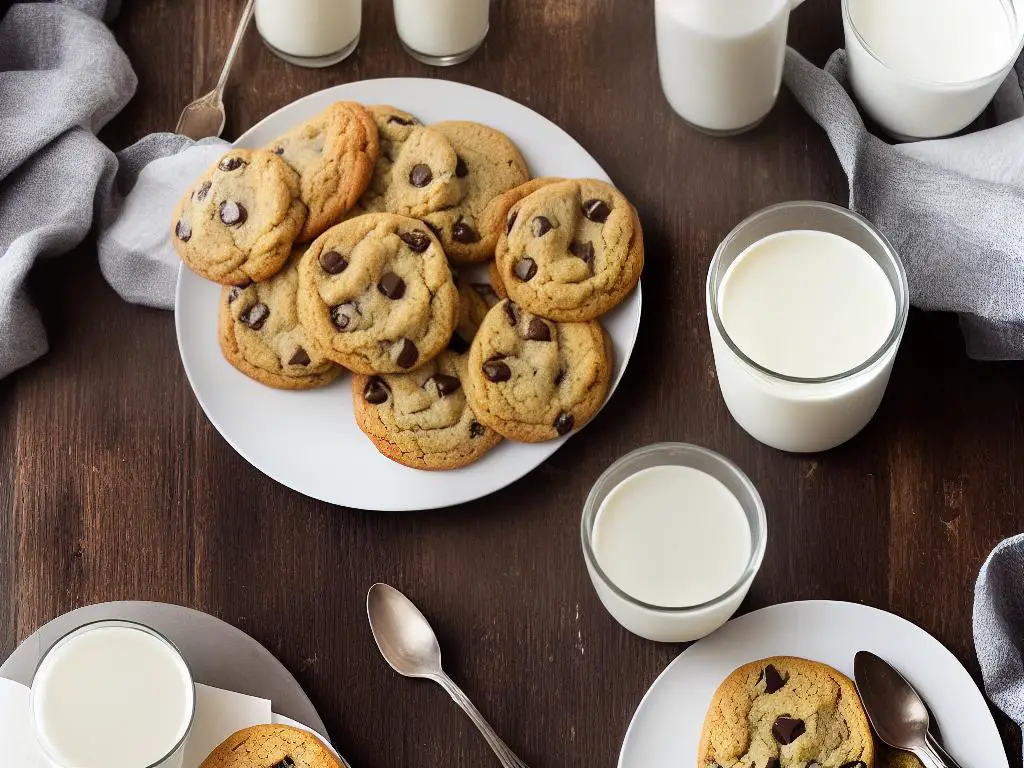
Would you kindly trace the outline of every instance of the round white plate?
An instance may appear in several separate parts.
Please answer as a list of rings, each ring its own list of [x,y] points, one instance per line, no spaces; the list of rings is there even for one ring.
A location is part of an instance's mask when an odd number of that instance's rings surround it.
[[[823,662],[852,677],[853,657],[858,650],[871,650],[900,670],[921,694],[934,715],[948,751],[966,767],[1008,768],[1008,760],[985,699],[967,671],[945,647],[923,630],[896,615],[858,604],[826,601],[807,601],[772,606],[735,619],[713,634],[691,646],[667,667],[644,697],[628,729],[618,763],[619,768],[695,768],[700,733],[706,710],[717,687],[734,668],[767,656],[791,655]]]
[[[428,509],[458,504],[490,494],[524,476],[556,451],[567,438],[536,445],[504,443],[470,467],[446,472],[426,472],[406,468],[381,456],[356,425],[350,401],[350,381],[347,376],[325,389],[302,392],[280,392],[249,379],[225,362],[216,337],[220,286],[201,279],[183,267],[178,278],[175,315],[178,343],[186,374],[207,417],[238,453],[269,477],[307,496],[347,507],[381,510]],[[237,146],[260,147],[338,100],[392,104],[414,114],[428,123],[444,120],[471,120],[486,123],[506,133],[519,146],[534,176],[609,178],[595,160],[567,133],[539,114],[502,96],[462,84],[430,79],[382,79],[345,84],[312,94],[270,115],[239,138]],[[601,319],[615,346],[614,390],[623,373],[636,340],[641,311],[641,290],[639,286],[621,306]]]

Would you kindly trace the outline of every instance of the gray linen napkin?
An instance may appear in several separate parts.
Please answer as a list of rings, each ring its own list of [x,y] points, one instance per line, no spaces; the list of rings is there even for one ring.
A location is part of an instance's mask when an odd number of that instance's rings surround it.
[[[1024,534],[1004,541],[996,547],[982,568],[976,585],[973,615],[974,638],[986,691],[992,702],[1024,729]]]
[[[813,119],[825,129],[850,181],[850,207],[872,221],[894,245],[906,265],[912,304],[922,309],[958,312],[969,356],[979,360],[1024,359],[1024,55],[1001,88],[994,104],[998,127],[952,138],[892,146],[869,132],[846,88],[847,62],[844,50],[836,52],[822,71],[793,50],[787,50],[784,81]]]

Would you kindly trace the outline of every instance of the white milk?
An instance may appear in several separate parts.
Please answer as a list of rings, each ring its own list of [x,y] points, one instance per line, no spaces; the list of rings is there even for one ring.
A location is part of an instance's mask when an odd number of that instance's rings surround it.
[[[394,0],[394,10],[397,29],[399,36],[408,49],[423,56],[437,58],[451,57],[471,53],[484,39],[488,31],[490,0]]]
[[[271,47],[286,55],[290,60],[328,58],[337,61],[354,46],[359,37],[361,26],[362,0],[256,0],[255,7],[256,23],[260,34]]]
[[[985,108],[1010,69],[1021,47],[1021,35],[1011,4],[1015,2],[1018,15],[1024,12],[1022,0],[849,0],[843,5],[851,84],[863,109],[881,126],[899,138],[932,138],[957,132],[973,121]]]
[[[742,427],[763,443],[788,451],[805,452],[825,450],[848,440],[868,423],[882,399],[898,344],[894,344],[878,360],[857,373],[850,372],[866,363],[884,347],[896,323],[899,309],[893,288],[885,272],[863,248],[839,236],[823,231],[800,230],[775,233],[751,245],[734,260],[717,286],[717,302],[722,325],[735,346],[757,364],[782,377],[766,374],[743,361],[725,342],[709,310],[709,321],[719,383],[730,412]],[[837,377],[829,382],[792,382],[780,377],[807,379]]]
[[[790,0],[655,0],[658,61],[662,86],[667,99],[677,113],[696,127],[715,133],[733,133],[752,127],[766,116],[774,104],[780,88],[790,8]]]
[[[146,768],[169,754],[189,729],[194,705],[194,689],[188,668],[175,650],[162,640],[142,630],[123,626],[99,626],[68,637],[48,653],[37,671],[32,686],[32,705],[36,731],[42,747],[56,764],[70,768]]]
[[[612,490],[602,504],[594,522],[592,544],[598,564],[613,583],[636,600],[662,607],[690,607],[711,601],[729,591],[742,577],[751,557],[751,534],[746,515],[738,500],[719,480],[699,470],[683,466],[665,465],[647,468],[627,478]]]

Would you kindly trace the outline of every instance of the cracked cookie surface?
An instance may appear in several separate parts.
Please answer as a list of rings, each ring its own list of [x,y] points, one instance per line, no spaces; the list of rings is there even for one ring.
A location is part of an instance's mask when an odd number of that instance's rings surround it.
[[[465,384],[468,398],[480,421],[506,438],[527,442],[539,442],[557,438],[583,426],[601,407],[609,390],[612,370],[612,355],[610,341],[599,323],[558,323],[540,318],[505,300],[491,309],[473,340],[469,354],[469,368]]]
[[[352,102],[337,102],[313,118],[297,126],[266,147],[279,156],[298,173],[300,181],[300,195],[308,210],[308,216],[299,238],[300,242],[308,242],[339,221],[343,214],[353,207],[371,182],[379,151],[378,129],[371,115],[362,105]]]
[[[215,748],[201,764],[199,768],[342,768],[341,764],[319,738],[304,730],[282,725],[257,725],[236,732]]]
[[[774,657],[743,665],[730,674],[715,693],[704,722],[697,760],[697,768],[845,768],[876,768],[874,741],[865,713],[853,683],[838,671],[824,664],[792,657]]]
[[[268,151],[235,149],[223,155],[183,196],[174,213],[171,238],[180,257],[198,275],[215,282],[230,285],[243,285],[271,277],[285,264],[305,221],[306,207],[299,198],[299,180],[297,174],[278,157]]]
[[[458,319],[459,299],[445,256],[435,236],[418,220],[386,213],[362,215],[331,228],[311,245],[299,263],[298,316],[325,356],[358,373],[394,373],[419,368],[441,352],[448,343]]]
[[[298,264],[302,251],[298,249],[284,269],[268,280],[245,287],[225,287],[222,292],[219,319],[219,342],[225,358],[237,369],[251,378],[269,386],[284,389],[307,389],[328,385],[342,373],[341,367],[324,357],[300,323],[297,310]]]
[[[474,462],[500,442],[500,436],[480,423],[466,398],[463,385],[468,363],[466,356],[446,350],[428,364],[410,373],[373,376],[357,375],[353,377],[352,392],[356,422],[383,455],[403,465],[418,469],[441,470],[458,468]]]
[[[643,237],[639,220],[633,207],[619,191],[607,183],[595,180],[567,180],[543,186],[509,207],[502,233],[496,248],[496,267],[503,285],[511,298],[529,311],[557,320],[578,321],[594,319],[619,304],[638,282],[644,263]]]

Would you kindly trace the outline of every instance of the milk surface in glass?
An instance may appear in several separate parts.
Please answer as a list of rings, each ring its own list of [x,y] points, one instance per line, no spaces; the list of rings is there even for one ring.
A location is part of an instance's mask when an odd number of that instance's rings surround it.
[[[256,23],[260,34],[271,47],[293,59],[313,59],[331,58],[349,50],[358,40],[361,26],[362,0],[256,0],[255,7]]]

